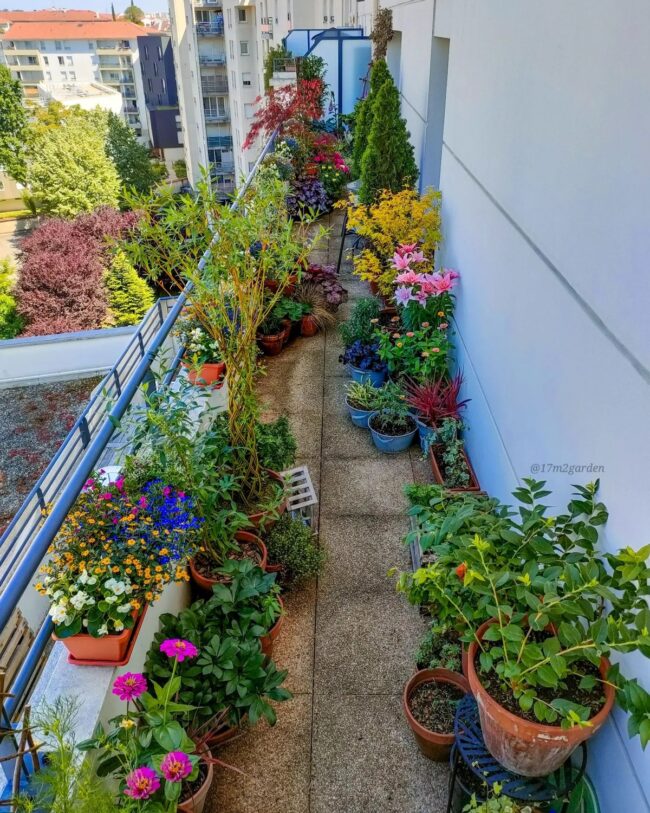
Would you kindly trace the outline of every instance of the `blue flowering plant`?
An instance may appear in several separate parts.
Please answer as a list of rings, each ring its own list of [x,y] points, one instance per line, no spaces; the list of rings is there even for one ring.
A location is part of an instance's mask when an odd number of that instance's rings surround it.
[[[356,340],[351,344],[339,358],[342,363],[363,371],[370,372],[385,372],[387,368],[386,363],[379,357],[379,346],[378,342],[364,342],[360,340]]]
[[[127,491],[123,477],[107,484],[101,472],[90,477],[49,550],[36,589],[51,601],[50,613],[60,639],[84,632],[96,637],[118,633],[131,628],[144,607],[158,598],[167,583],[189,579],[185,564],[197,548],[201,522],[195,515],[191,497],[159,480],[151,480],[135,493]]]

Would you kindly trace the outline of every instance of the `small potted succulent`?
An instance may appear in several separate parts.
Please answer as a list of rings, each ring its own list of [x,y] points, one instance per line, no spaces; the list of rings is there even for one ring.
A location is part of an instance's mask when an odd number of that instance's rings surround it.
[[[410,414],[399,389],[394,385],[390,388],[386,388],[380,397],[380,408],[370,416],[368,424],[375,446],[384,453],[395,453],[405,450],[410,446],[417,431],[417,428],[414,417]]]
[[[207,386],[222,387],[226,370],[226,365],[221,359],[217,343],[203,328],[200,320],[189,313],[181,318],[175,332],[185,348],[183,363],[188,372],[188,377],[191,383],[201,386]]]
[[[368,382],[378,388],[384,383],[387,373],[387,367],[378,354],[378,347],[377,342],[365,343],[357,339],[353,344],[349,346],[339,358],[342,363],[346,365],[353,380],[362,383]]]
[[[460,436],[463,424],[455,418],[448,417],[443,419],[436,431],[435,439],[428,446],[429,455],[435,482],[451,490],[476,492],[480,491],[480,486]]]
[[[421,383],[408,379],[403,383],[407,402],[414,414],[418,427],[419,438],[422,450],[426,455],[432,443],[436,441],[436,432],[441,421],[446,418],[453,418],[460,420],[460,413],[465,407],[470,399],[459,400],[459,395],[463,382],[463,376],[461,371],[449,380],[445,375]]]
[[[89,478],[76,503],[51,546],[36,589],[51,601],[49,613],[55,625],[55,638],[62,641],[76,663],[119,662],[126,656],[136,622],[148,605],[159,598],[165,585],[172,581],[188,580],[186,565],[198,544],[201,521],[194,516],[194,503],[189,497],[158,480],[150,481],[136,493],[128,493],[122,477],[108,484],[98,472]]]
[[[466,678],[462,675],[444,668],[422,669],[413,675],[405,686],[402,699],[404,713],[421,752],[430,759],[441,762],[447,762],[454,742],[454,721],[457,704],[470,690]]]

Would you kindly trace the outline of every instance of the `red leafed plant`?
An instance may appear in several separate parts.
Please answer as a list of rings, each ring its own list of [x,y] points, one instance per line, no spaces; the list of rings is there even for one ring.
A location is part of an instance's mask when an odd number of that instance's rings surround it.
[[[247,150],[261,132],[268,138],[276,128],[283,127],[292,121],[312,121],[320,118],[322,114],[321,97],[324,86],[323,81],[319,79],[301,80],[296,84],[287,85],[279,88],[270,88],[265,95],[263,105],[256,111],[252,125],[242,147]],[[257,101],[263,101],[260,96]]]
[[[466,405],[470,399],[459,400],[460,390],[464,380],[462,372],[458,372],[451,380],[440,378],[421,384],[409,380],[404,384],[406,403],[417,412],[421,420],[433,428],[446,418],[452,418],[460,420],[460,412]]]

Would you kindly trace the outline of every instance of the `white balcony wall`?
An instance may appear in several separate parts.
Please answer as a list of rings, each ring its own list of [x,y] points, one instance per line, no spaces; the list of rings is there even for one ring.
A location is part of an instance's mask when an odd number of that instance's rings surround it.
[[[611,510],[603,544],[610,549],[648,544],[650,437],[644,426],[650,409],[650,280],[646,269],[649,252],[650,168],[648,153],[650,70],[650,8],[641,0],[629,0],[624,10],[605,0],[531,4],[508,0],[457,0],[436,30],[450,35],[441,174],[445,241],[441,261],[463,274],[458,313],[460,362],[467,376],[467,393],[473,399],[468,411],[470,453],[484,488],[505,499],[521,478],[532,475],[550,482],[556,511],[564,505],[575,483],[601,478],[601,497]],[[596,783],[604,813],[650,810],[649,756],[627,737],[624,715],[619,712],[590,745],[589,773]],[[416,107],[422,102],[421,78],[406,61],[423,35],[416,31],[409,45],[402,33],[402,92]],[[625,671],[650,689],[650,668],[646,659],[624,658]],[[543,472],[549,464],[602,466],[601,473]]]

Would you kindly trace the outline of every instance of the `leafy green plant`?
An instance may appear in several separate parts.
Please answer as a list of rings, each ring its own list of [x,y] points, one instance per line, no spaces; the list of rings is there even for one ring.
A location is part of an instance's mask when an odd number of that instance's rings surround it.
[[[40,704],[37,713],[32,715],[30,729],[37,739],[46,741],[47,758],[43,767],[35,774],[26,792],[17,797],[15,807],[16,813],[35,813],[46,810],[52,813],[111,813],[116,809],[113,795],[96,774],[92,765],[87,761],[79,759],[74,731],[81,703],[72,698],[58,697],[51,702]]]
[[[483,682],[499,692],[499,700],[509,711],[549,724],[589,726],[589,719],[601,705],[602,679],[598,671],[601,660],[615,653],[639,652],[650,658],[648,591],[650,545],[636,551],[628,547],[616,553],[602,552],[598,546],[599,529],[608,519],[606,507],[597,500],[598,482],[578,487],[565,513],[547,517],[547,507],[538,501],[549,494],[543,483],[529,479],[514,494],[521,504],[517,515],[501,516],[503,522],[489,528],[490,536],[446,534],[445,541],[436,548],[436,562],[411,574],[401,573],[397,586],[412,602],[429,605],[441,622],[453,626],[466,642],[476,640],[480,649],[479,664]],[[626,679],[618,664],[611,666],[606,679],[618,688],[617,702],[629,713],[629,735],[639,735],[643,748],[650,739],[650,696],[635,680]],[[475,633],[479,626],[486,621],[492,622],[480,642]]]
[[[217,344],[203,328],[201,322],[192,313],[189,308],[177,322],[174,332],[185,348],[184,358],[196,369],[205,364],[220,362],[219,348]]]
[[[281,297],[273,308],[273,313],[279,320],[287,319],[293,322],[299,321],[305,313],[304,304],[289,297]]]
[[[459,436],[459,431],[462,427],[461,423],[453,418],[446,418],[441,423],[437,431],[435,442],[442,447],[441,458],[443,469],[444,484],[449,488],[467,487],[470,483],[471,477],[467,463],[463,454],[464,450],[463,440]]]
[[[463,813],[534,813],[534,808],[529,805],[522,805],[518,802],[505,796],[501,795],[501,788],[495,783],[494,795],[482,803],[477,800],[474,794],[469,802],[463,809]]]
[[[359,341],[365,344],[371,343],[374,339],[375,324],[372,320],[378,320],[381,306],[377,298],[367,297],[357,301],[348,320],[340,325],[339,331],[342,341],[346,348]]]
[[[288,585],[294,585],[317,576],[323,568],[326,560],[326,550],[318,545],[317,538],[313,531],[300,520],[285,514],[273,526],[266,537],[266,544],[268,549],[270,561],[274,564],[281,565],[283,582]]]
[[[421,640],[415,655],[416,664],[418,669],[446,668],[451,671],[459,672],[461,668],[461,646],[456,633],[441,625],[433,625],[427,631]]]
[[[355,107],[355,121],[352,160],[352,166],[354,174],[358,178],[361,174],[363,156],[368,146],[368,139],[374,116],[374,110],[373,106],[379,90],[385,81],[391,76],[384,58],[374,60],[370,75],[369,91],[366,98],[358,101]]]
[[[214,585],[212,595],[207,601],[208,607],[220,621],[222,628],[230,634],[252,635],[258,637],[265,635],[275,623],[281,614],[281,605],[278,598],[280,590],[276,582],[276,573],[266,573],[251,560],[246,558],[239,560],[227,560],[217,572],[224,577],[224,581]]]
[[[277,472],[282,472],[294,465],[296,456],[297,444],[286,415],[283,415],[271,423],[258,423],[258,446],[261,463],[265,467]]]
[[[346,400],[352,407],[363,410],[369,411],[373,411],[379,408],[381,404],[381,399],[380,390],[369,381],[361,383],[361,382],[352,381],[347,384],[346,389]]]
[[[104,285],[106,289],[108,308],[108,322],[113,325],[122,326],[138,324],[155,301],[153,292],[145,280],[141,278],[122,252],[118,250],[112,259],[111,264],[104,277]]]
[[[386,364],[390,373],[396,376],[405,376],[417,382],[425,382],[447,375],[449,353],[452,347],[446,330],[441,330],[424,323],[419,330],[403,332],[391,332],[381,329],[375,330],[374,337],[379,342],[378,355]]]
[[[1,258],[0,263],[0,339],[13,339],[23,330],[24,321],[17,311],[16,299],[13,293],[16,282],[16,275],[15,270],[9,258]]]

